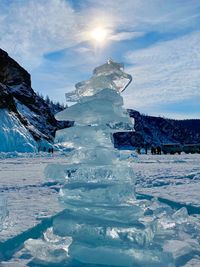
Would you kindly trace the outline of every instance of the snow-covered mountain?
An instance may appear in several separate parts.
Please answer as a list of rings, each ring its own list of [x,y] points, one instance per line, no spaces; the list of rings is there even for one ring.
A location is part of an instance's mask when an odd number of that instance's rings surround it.
[[[42,97],[35,93],[31,86],[31,79],[30,74],[15,61],[4,51],[0,49],[0,106],[1,116],[0,120],[1,124],[0,129],[0,151],[13,151],[14,147],[16,151],[30,151],[26,145],[16,147],[14,141],[17,138],[21,144],[25,144],[27,142],[29,148],[37,145],[35,141],[46,140],[49,142],[53,141],[56,130],[71,125],[67,122],[61,122],[56,120],[53,113],[49,106]],[[9,144],[5,145],[5,136],[8,135]],[[18,133],[22,133],[15,135],[13,132]],[[9,137],[12,133],[12,138]],[[37,149],[36,146],[33,150]]]
[[[135,122],[134,126],[135,132],[121,132],[114,135],[115,145],[116,147],[129,146],[133,145],[134,146],[142,146],[144,143],[148,145],[158,145],[162,143],[178,143],[185,144],[200,143],[200,119],[181,120],[165,119],[167,118],[158,117],[143,115],[137,111],[129,109],[128,111],[131,118],[133,118]]]

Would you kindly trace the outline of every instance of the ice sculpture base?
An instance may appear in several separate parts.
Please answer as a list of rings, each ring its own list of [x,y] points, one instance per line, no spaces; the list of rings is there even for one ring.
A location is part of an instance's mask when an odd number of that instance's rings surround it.
[[[108,267],[112,266],[121,267],[134,267],[132,266],[139,267],[174,267],[173,260],[169,253],[167,253],[156,251],[146,250],[142,252],[141,250],[130,249],[112,248],[104,246],[100,247],[87,247],[80,244],[73,244],[71,248],[70,247],[70,252],[74,259],[80,262],[80,266],[84,267],[85,266],[98,267],[96,266]],[[108,266],[108,262],[110,263]]]

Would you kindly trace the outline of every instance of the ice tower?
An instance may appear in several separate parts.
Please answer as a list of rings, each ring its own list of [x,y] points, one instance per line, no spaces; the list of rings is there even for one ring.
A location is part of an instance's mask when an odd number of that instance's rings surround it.
[[[132,130],[133,126],[127,113],[123,107],[123,100],[120,94],[132,81],[132,77],[124,72],[122,65],[109,59],[107,63],[95,69],[91,78],[87,81],[77,83],[75,91],[66,94],[67,101],[76,101],[77,103],[57,114],[57,119],[75,121],[74,127],[57,131],[55,142],[65,147],[69,147],[73,149],[66,158],[66,164],[53,164],[47,167],[46,172],[47,178],[58,180],[63,184],[60,190],[60,200],[65,209],[63,213],[54,219],[53,227],[47,230],[42,239],[36,240],[28,240],[25,244],[26,248],[30,251],[37,265],[60,266],[85,266],[89,267],[100,266],[109,267],[113,266],[126,267],[168,267],[175,266],[176,259],[170,248],[169,240],[181,242],[182,233],[187,234],[188,216],[186,210],[182,209],[175,213],[167,206],[157,203],[157,201],[137,200],[134,193],[135,179],[130,154],[122,154],[114,148],[112,140],[112,133],[123,130]]]

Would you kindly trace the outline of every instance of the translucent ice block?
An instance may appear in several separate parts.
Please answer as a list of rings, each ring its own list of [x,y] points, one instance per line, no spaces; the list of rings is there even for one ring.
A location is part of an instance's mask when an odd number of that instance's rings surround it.
[[[66,93],[66,97],[67,101],[75,101],[75,102],[85,96],[90,96],[94,95],[102,90],[102,89],[107,88],[121,92],[126,89],[127,86],[131,83],[132,79],[131,75],[127,74],[123,71],[123,64],[114,62],[110,59],[103,65],[99,67],[94,70],[93,75],[89,80],[77,83],[76,86],[76,90],[72,92],[68,93]]]

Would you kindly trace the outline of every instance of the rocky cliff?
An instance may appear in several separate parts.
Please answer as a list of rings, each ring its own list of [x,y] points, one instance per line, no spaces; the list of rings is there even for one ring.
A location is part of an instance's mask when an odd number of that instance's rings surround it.
[[[4,108],[14,113],[15,115],[31,134],[34,138],[37,141],[41,139],[45,139],[51,142],[54,139],[55,131],[64,127],[68,127],[69,123],[57,121],[54,116],[53,112],[43,98],[35,93],[31,86],[31,78],[29,73],[24,69],[4,51],[0,48],[0,109]]]

